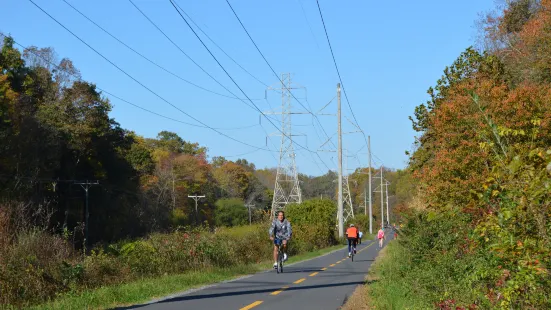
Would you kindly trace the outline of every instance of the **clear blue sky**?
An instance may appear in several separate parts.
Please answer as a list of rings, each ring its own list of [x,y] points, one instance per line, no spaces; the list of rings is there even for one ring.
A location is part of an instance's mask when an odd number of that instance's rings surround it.
[[[412,114],[415,106],[427,100],[426,88],[435,84],[445,66],[451,64],[464,49],[473,43],[475,32],[474,23],[480,13],[493,9],[493,0],[441,1],[338,1],[320,0],[321,7],[343,81],[353,110],[360,125],[371,137],[372,149],[377,158],[374,163],[394,168],[404,168],[408,159],[403,152],[410,149],[415,137],[408,116]],[[294,81],[307,87],[307,104],[316,112],[335,96],[338,81],[315,0],[258,1],[230,0],[233,6],[255,41],[277,73],[292,72]],[[60,0],[34,0],[42,7],[87,42],[144,84],[183,110],[211,126],[221,128],[232,128],[258,124],[259,113],[239,101],[212,94],[184,83],[140,58],[101,31]],[[127,100],[159,113],[188,122],[195,122],[153,95],[109,64],[26,0],[12,0],[4,3],[0,31],[11,34],[17,42],[26,46],[53,47],[59,56],[70,58],[80,70],[83,78]],[[223,94],[229,94],[193,64],[156,29],[126,0],[67,0],[75,7],[123,41],[156,62],[190,81]],[[253,46],[224,0],[176,1],[208,35],[241,65],[264,83],[277,85],[278,81]],[[113,98],[112,116],[124,127],[147,137],[154,137],[161,130],[174,131],[186,140],[209,147],[209,156],[228,156],[249,153],[241,157],[253,162],[259,167],[275,167],[278,155],[239,144],[207,129],[191,127],[155,116]],[[240,92],[213,60],[176,12],[168,0],[134,0],[137,5],[190,56],[229,89],[240,96]],[[250,98],[262,99],[254,102],[264,111],[280,106],[281,100],[276,93],[268,94],[268,101],[264,100],[265,87],[247,74],[205,39],[207,44]],[[293,133],[305,133],[308,138],[296,137],[298,143],[316,151],[324,140],[319,128],[311,126],[313,117],[307,115],[293,115]],[[223,130],[226,134],[253,145],[265,147],[267,133],[276,133],[276,129],[263,118],[262,125],[240,130]],[[356,156],[348,158],[348,169],[367,165],[366,147],[361,134],[349,134],[344,136],[343,145],[351,154],[363,149]],[[297,150],[297,165],[300,172],[312,175],[324,174],[328,169],[319,159],[303,150]],[[336,132],[336,117],[320,116],[320,120],[329,136]],[[319,153],[324,163],[332,169],[336,169],[336,153]],[[279,150],[280,139],[273,136],[267,147]],[[343,95],[343,116],[353,119]],[[343,131],[349,132],[356,129],[343,117]],[[335,101],[323,112],[336,113]],[[296,111],[304,111],[297,103],[292,102]],[[297,91],[295,95],[300,98],[306,97],[305,93]]]

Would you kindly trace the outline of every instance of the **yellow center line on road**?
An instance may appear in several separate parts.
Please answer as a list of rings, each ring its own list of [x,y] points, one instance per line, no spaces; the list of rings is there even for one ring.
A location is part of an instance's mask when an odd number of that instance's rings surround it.
[[[327,267],[325,267],[320,270],[324,271],[327,270]]]
[[[302,278],[296,281],[292,283],[297,284],[298,284],[306,280],[306,278]]]
[[[256,301],[244,307],[239,309],[240,310],[248,310],[253,308],[261,304],[262,303],[264,302],[262,301]]]
[[[331,264],[330,267],[333,267],[337,264]]]
[[[285,290],[289,288],[289,286],[285,286],[283,287],[279,290],[273,292],[269,295],[273,295],[274,296],[279,294]]]
[[[337,262],[335,263],[338,264],[339,264],[343,261],[339,261]]]
[[[311,274],[308,276],[312,277],[318,274],[320,272],[315,272]]]

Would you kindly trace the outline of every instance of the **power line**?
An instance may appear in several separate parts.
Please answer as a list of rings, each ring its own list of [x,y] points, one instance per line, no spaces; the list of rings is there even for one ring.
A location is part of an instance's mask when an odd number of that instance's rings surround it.
[[[279,76],[275,71],[262,52],[242,22],[230,3],[229,0],[226,0],[226,2],[232,11],[234,15],[249,38],[257,50],[268,66],[271,70],[273,74],[277,77],[279,81],[283,84],[283,82]],[[329,138],[329,137],[321,123],[318,118],[317,115],[313,114],[299,99],[292,93],[290,89],[286,89],[292,97],[308,112],[317,120],[321,128],[325,135]],[[332,141],[331,142],[335,148],[337,148],[336,147]]]
[[[154,22],[131,0],[127,0],[153,25],[159,32],[160,32],[184,55],[202,71],[214,81],[228,92],[233,94],[230,90],[215,78],[209,73],[200,65],[192,58],[177,44]],[[236,100],[241,98],[238,98],[235,96]]]
[[[208,127],[201,125],[194,124],[179,120],[159,113],[153,111],[131,102],[112,93],[100,87],[96,86],[96,88],[102,92],[107,94],[112,97],[124,102],[137,108],[149,113],[160,117],[166,119],[179,123],[195,127],[204,128],[208,128]],[[44,61],[53,66],[58,70],[63,71],[76,78],[80,81],[83,81],[78,74],[74,74],[66,69],[59,66],[41,55],[36,53],[29,48],[21,44],[14,40],[10,37],[16,45],[20,46],[24,51],[27,51],[40,58]],[[225,128],[218,127],[214,129],[221,130],[238,130],[251,128],[259,125],[257,124],[252,125],[239,127]],[[7,37],[6,35],[0,32],[0,36]]]
[[[194,34],[211,56],[217,63],[235,85],[242,93],[245,97],[249,98],[242,88],[238,84],[228,72],[222,65],[194,30],[186,19],[178,9],[178,8],[172,0],[170,1],[174,8],[189,28]],[[251,103],[274,127],[284,135],[286,134],[279,128],[268,118],[266,116],[256,105],[256,104],[249,99]],[[293,143],[304,149],[311,153],[316,153],[322,162],[323,161],[317,152],[311,150],[303,146],[298,143]],[[292,136],[287,138],[292,139]]]
[[[202,29],[181,7],[176,1],[175,3],[176,5],[188,18],[208,39],[219,49],[231,60],[245,72],[254,79],[261,84],[266,87],[268,87],[268,85],[260,80],[241,65],[233,58],[227,53],[204,31]]]
[[[349,108],[352,114],[357,126],[359,127],[359,124],[356,118],[349,101],[344,86],[337,64],[336,59],[333,52],[332,46],[330,42],[328,34],[321,10],[319,2],[319,0],[316,0],[319,12],[324,29],[326,37],[330,50],[333,60],[339,79],[342,88]]]
[[[203,90],[220,96],[232,99],[239,99],[234,97],[233,97],[222,94],[206,88],[198,85],[188,80],[187,80],[173,72],[160,65],[149,58],[145,56],[130,46],[115,36],[98,24],[75,7],[66,0],[61,0],[64,2],[74,10],[105,33],[134,53],[147,61],[160,69],[177,78],[186,83]]]
[[[283,134],[285,135],[270,119],[266,117],[265,113],[264,113],[257,107],[255,103],[250,100],[248,96],[244,91],[224,67],[218,60],[206,45],[186,19],[178,9],[176,5],[174,4],[173,0],[170,1],[176,11],[184,21],[189,28],[194,34],[203,46],[220,67],[226,74],[235,85],[242,93],[251,103],[256,109],[259,112],[267,118],[269,122]],[[297,143],[294,143],[309,152],[318,153],[311,150]]]
[[[319,0],[316,0],[317,5],[320,16],[323,26],[326,37],[334,64],[336,70],[344,93],[347,104],[350,110],[355,122],[357,126],[360,130],[361,131],[365,141],[366,145],[368,144],[367,139],[365,133],[360,127],[359,123],[350,104],[340,73],[332,47],[328,34],[326,26],[324,21],[323,16],[319,2]]]
[[[248,143],[241,141],[226,134],[208,125],[184,111],[179,108],[175,105],[158,94],[129,74],[90,45],[70,30],[51,15],[43,9],[32,0],[29,1],[58,24],[80,41],[120,71],[133,80],[141,86],[160,99],[195,121],[210,129],[223,136],[231,140],[250,147],[260,149],[271,152],[274,152],[271,150],[257,147]]]
[[[303,15],[309,28],[311,34],[313,38],[315,43],[319,50],[319,45],[315,36],[312,28],[310,23],[308,19],[303,5],[301,1],[302,0],[297,0],[297,1],[300,5],[301,9],[303,13]]]
[[[260,111],[254,102],[240,89],[241,91],[250,102],[253,106],[250,105],[241,98],[238,97],[230,90],[213,77],[207,72],[179,47],[162,29],[145,14],[132,0],[128,0],[157,30],[166,37],[175,47],[189,59],[204,72],[217,82],[221,86],[229,93],[235,98],[243,102],[243,103],[251,108],[256,110],[263,114],[270,123],[275,126],[270,119],[270,118]],[[199,39],[204,46],[206,47],[203,42],[188,23],[188,25]],[[181,14],[176,7],[175,8],[183,19],[187,22]],[[230,79],[239,87],[230,75]],[[216,62],[221,66],[217,59],[215,58]],[[266,131],[260,123],[260,125],[266,133]],[[222,66],[222,69],[227,73],[226,71]],[[176,5],[171,2],[174,7]],[[272,153],[272,155],[276,161],[275,157]],[[277,152],[275,151],[270,151],[271,152]],[[210,54],[214,57],[212,53]],[[277,148],[274,146],[275,150]]]
[[[175,122],[193,126],[201,128],[210,128],[205,126],[188,123],[159,113],[153,111],[133,103],[127,100],[113,94],[99,87],[96,87],[101,91],[119,100],[129,104],[137,108],[165,119],[167,119]],[[230,130],[239,130],[251,128],[258,126],[260,124],[254,124],[252,125],[237,127],[224,128],[220,127],[212,127],[212,129],[229,131]]]
[[[219,155],[220,157],[229,158],[234,157],[238,157],[246,155],[257,152],[259,150],[254,150],[252,151],[243,153],[232,155]]]
[[[132,0],[128,0],[155,28],[170,42],[184,55],[198,67],[206,74],[235,98],[241,101],[246,105],[255,110],[256,106],[252,101],[254,100],[249,97],[245,98],[248,100],[255,106],[253,107],[250,105],[242,98],[237,97],[235,94],[211,75],[201,66],[191,58],[188,54],[184,52],[182,48],[171,39],[163,30],[144,13]],[[192,30],[195,34],[195,31],[189,26]],[[180,15],[182,14],[176,9]],[[182,15],[181,17],[185,20],[185,19]],[[262,100],[260,99],[253,99],[256,100]],[[195,35],[199,38],[197,34]]]

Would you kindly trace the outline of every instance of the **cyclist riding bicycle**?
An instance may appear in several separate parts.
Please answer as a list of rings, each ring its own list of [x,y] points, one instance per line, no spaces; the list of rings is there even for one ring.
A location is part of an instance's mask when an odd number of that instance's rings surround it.
[[[350,224],[350,226],[347,230],[346,233],[348,241],[349,258],[351,256],[352,244],[353,246],[354,254],[356,254],[356,248],[358,237],[359,235],[358,230],[355,226],[354,228],[354,224]]]
[[[270,240],[274,241],[274,250],[273,255],[275,263],[274,264],[274,268],[277,268],[278,254],[278,245],[282,244],[284,254],[283,261],[285,261],[289,258],[286,252],[288,242],[292,236],[292,230],[290,222],[285,219],[284,211],[278,211],[277,214],[277,219],[274,220],[271,225],[269,231]]]

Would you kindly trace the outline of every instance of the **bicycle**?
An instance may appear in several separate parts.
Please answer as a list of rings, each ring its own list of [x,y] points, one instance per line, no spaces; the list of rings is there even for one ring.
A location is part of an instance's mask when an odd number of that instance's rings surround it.
[[[284,258],[283,245],[282,240],[278,239],[276,241],[278,248],[278,257],[276,270],[278,274],[281,273],[283,273],[283,262]]]
[[[357,244],[357,240],[353,242],[352,242],[351,246],[352,245],[351,249],[350,254],[351,261],[354,261],[354,258]]]

